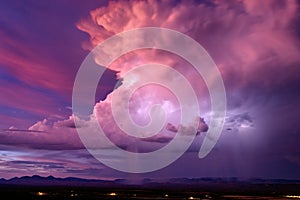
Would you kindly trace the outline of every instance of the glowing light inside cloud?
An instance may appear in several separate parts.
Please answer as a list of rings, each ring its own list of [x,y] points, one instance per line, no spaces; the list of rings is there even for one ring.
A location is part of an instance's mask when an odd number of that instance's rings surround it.
[[[250,128],[252,127],[248,124],[241,124],[240,127],[243,128]]]
[[[150,84],[139,88],[135,91],[131,97],[129,104],[130,113],[132,118],[137,124],[144,125],[148,123],[150,119],[149,115],[151,110],[153,106],[158,105],[162,108],[165,113],[168,122],[179,122],[180,114],[180,107],[176,98],[173,93],[166,88],[155,84]]]

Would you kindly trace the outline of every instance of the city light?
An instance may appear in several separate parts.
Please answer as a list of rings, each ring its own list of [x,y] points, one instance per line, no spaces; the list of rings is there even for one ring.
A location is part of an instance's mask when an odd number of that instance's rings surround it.
[[[38,197],[39,196],[43,196],[47,194],[43,192],[42,192],[37,192]]]
[[[284,197],[298,199],[300,199],[300,195],[285,195]]]
[[[116,196],[117,194],[113,192],[108,194],[108,195],[112,196]]]

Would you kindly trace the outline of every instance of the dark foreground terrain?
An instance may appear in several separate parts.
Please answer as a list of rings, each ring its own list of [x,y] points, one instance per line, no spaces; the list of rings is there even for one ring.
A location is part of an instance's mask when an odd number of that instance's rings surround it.
[[[72,178],[60,179],[52,177],[44,177],[35,176],[31,177],[24,177],[7,180],[0,180],[0,191],[1,199],[14,199],[18,200],[22,199],[47,200],[80,200],[96,199],[103,200],[146,200],[163,199],[167,200],[210,199],[294,199],[300,199],[300,181],[273,180],[269,181],[257,179],[253,180],[221,179],[212,179],[208,178],[200,179],[172,179],[166,182],[156,182],[152,180],[144,180],[137,185],[130,184],[125,180],[105,181],[80,179]]]
[[[196,200],[211,199],[295,199],[300,198],[300,196],[298,196],[294,193],[288,194],[283,194],[257,192],[255,191],[251,192],[229,191],[201,191],[201,189],[192,191],[188,191],[183,188],[178,190],[158,189],[136,189],[132,188],[118,189],[87,188],[71,187],[13,187],[1,187],[0,191],[1,199],[24,199],[57,200],[55,199],[77,200],[81,199],[86,200],[90,199],[93,200],[95,199],[114,200],[120,199],[137,200],[164,199],[169,200],[185,200],[192,199]]]

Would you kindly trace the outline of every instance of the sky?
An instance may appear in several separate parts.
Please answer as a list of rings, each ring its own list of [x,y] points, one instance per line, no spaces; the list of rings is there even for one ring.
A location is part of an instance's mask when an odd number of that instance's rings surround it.
[[[135,180],[144,178],[163,179],[178,177],[196,178],[210,177],[269,178],[300,179],[300,114],[300,29],[299,2],[274,0],[214,1],[97,1],[64,0],[44,1],[31,0],[20,1],[0,1],[0,162],[0,178],[8,178],[32,175],[102,179],[125,178]],[[122,172],[106,166],[93,157],[87,150],[79,136],[72,112],[72,94],[77,72],[84,60],[94,48],[110,37],[121,32],[144,27],[158,27],[171,29],[187,35],[200,44],[212,58],[219,71],[224,83],[227,108],[224,125],[219,139],[211,152],[204,159],[199,159],[198,153],[206,133],[212,116],[209,92],[203,79],[187,61],[177,55],[162,50],[144,49],[134,51],[120,57],[108,66],[97,66],[105,70],[97,86],[93,110],[88,121],[83,123],[82,127],[94,120],[100,124],[108,137],[114,144],[127,151],[140,153],[151,152],[161,148],[168,144],[174,137],[179,128],[183,127],[188,136],[189,127],[179,122],[181,113],[178,101],[172,92],[162,86],[152,85],[139,88],[130,96],[129,111],[133,121],[142,126],[149,122],[148,111],[151,105],[160,104],[165,111],[167,118],[163,129],[155,136],[139,139],[126,135],[115,122],[111,108],[113,95],[119,93],[118,105],[124,105],[123,98],[136,83],[136,79],[144,79],[145,74],[135,71],[131,77],[125,75],[140,65],[154,62],[166,65],[184,75],[196,93],[202,119],[198,123],[198,133],[189,149],[178,159],[167,167],[152,172],[139,174]],[[154,71],[146,77],[170,81],[176,78],[172,74]],[[119,106],[114,110],[121,119],[127,119]],[[107,153],[105,160],[118,160],[117,156],[111,155]],[[182,89],[182,82],[177,82],[176,86]],[[165,42],[177,43],[165,37]],[[91,132],[96,129],[89,127]]]

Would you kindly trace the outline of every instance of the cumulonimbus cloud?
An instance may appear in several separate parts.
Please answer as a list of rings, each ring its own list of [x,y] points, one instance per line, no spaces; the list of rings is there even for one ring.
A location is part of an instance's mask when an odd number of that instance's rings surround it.
[[[285,81],[296,79],[299,73],[294,66],[300,63],[299,41],[296,37],[295,28],[291,25],[298,16],[298,5],[296,1],[268,1],[247,0],[243,1],[214,1],[210,3],[185,2],[157,1],[111,1],[107,5],[91,11],[89,16],[84,18],[77,23],[77,28],[89,34],[91,40],[83,42],[83,48],[91,50],[97,45],[112,35],[135,28],[154,26],[173,29],[188,35],[203,45],[215,61],[221,72],[229,95],[243,87],[254,84],[260,87],[273,87]],[[153,61],[168,65],[183,73],[197,90],[202,92],[198,77],[187,63],[174,56],[162,51],[152,50],[145,50],[130,53],[122,57],[107,67],[118,72],[119,78],[126,82],[125,75],[127,71],[141,64]],[[104,101],[99,102],[95,105],[94,112],[99,122],[112,140],[122,146],[129,145],[131,140],[121,132],[113,121],[110,109],[111,98],[109,94]],[[54,126],[41,122],[34,125],[29,129],[54,132],[65,128],[72,131],[75,126],[71,120],[57,122]],[[142,106],[137,99],[145,101],[146,93],[141,92],[136,94],[136,106]],[[173,126],[167,125],[167,129],[172,132],[178,129],[179,123],[171,122]],[[163,74],[153,74],[166,78],[173,78]],[[167,139],[158,139],[157,142],[168,141]],[[170,100],[169,105],[177,104]],[[134,112],[138,109],[133,106]],[[201,130],[208,129],[203,126]],[[206,97],[208,93],[202,93]],[[151,141],[156,141],[153,137]],[[281,73],[286,71],[290,73]]]
[[[299,42],[296,38],[295,27],[291,26],[293,22],[298,16],[298,5],[296,1],[277,1],[267,0],[262,3],[257,0],[247,0],[243,1],[228,1],[224,2],[220,1],[214,1],[210,3],[183,2],[177,3],[165,1],[149,1],[109,2],[108,6],[99,8],[90,12],[90,16],[78,22],[77,27],[90,35],[90,41],[84,43],[83,47],[91,49],[109,37],[117,33],[135,28],[154,26],[174,29],[190,36],[204,46],[213,57],[221,71],[225,81],[233,82],[238,85],[254,82],[266,84],[276,81],[280,81],[276,75],[269,70],[273,69],[280,71],[287,67],[292,67],[292,65],[299,62]],[[108,66],[117,71],[128,71],[128,63],[121,61],[116,65]],[[145,55],[139,54],[141,59],[148,60]],[[257,76],[257,72],[263,73],[268,76]],[[286,76],[293,76],[291,73]],[[156,56],[152,56],[152,60]]]
[[[282,2],[269,0],[262,3],[258,1],[244,0],[246,1],[214,1],[210,3],[184,2],[177,3],[165,1],[133,1],[125,2],[121,1],[111,2],[106,6],[91,11],[90,15],[77,23],[77,28],[89,34],[90,40],[83,43],[83,48],[91,50],[110,36],[130,29],[153,26],[172,29],[187,34],[205,47],[215,61],[220,70],[229,94],[242,88],[255,84],[262,88],[274,87],[284,81],[297,78],[297,73],[287,73],[279,77],[280,72],[284,72],[288,68],[293,69],[296,63],[300,63],[299,55],[300,51],[292,22],[297,18],[298,6],[297,1],[288,1]],[[158,62],[170,66],[183,73],[202,97],[207,97],[207,93],[203,92],[203,86],[199,86],[199,77],[187,63],[165,52],[154,50],[140,50],[123,56],[110,65],[105,67],[118,72],[119,78],[126,82],[126,72],[146,62]],[[120,132],[110,117],[110,104],[111,98],[109,97],[95,106],[95,112],[99,122],[113,130],[115,137]],[[166,128],[170,131],[177,131],[178,127],[168,124]],[[160,76],[165,79],[172,78],[165,74],[161,74],[157,72],[154,76]],[[207,130],[208,127],[202,124],[201,130]],[[147,92],[141,93],[140,97],[144,97]],[[175,41],[170,41],[166,38],[166,43]],[[123,89],[126,94],[126,88],[118,87]],[[141,74],[136,74],[138,78]]]

